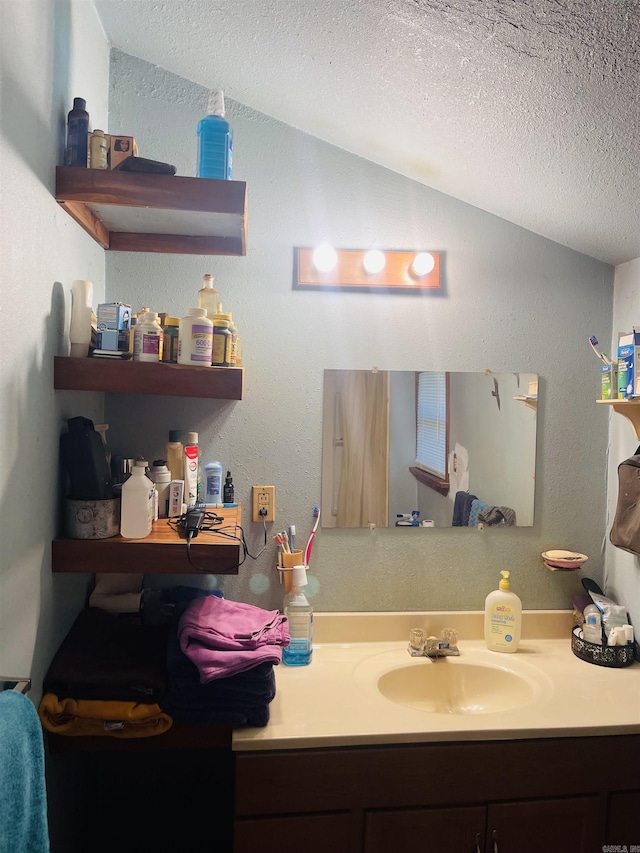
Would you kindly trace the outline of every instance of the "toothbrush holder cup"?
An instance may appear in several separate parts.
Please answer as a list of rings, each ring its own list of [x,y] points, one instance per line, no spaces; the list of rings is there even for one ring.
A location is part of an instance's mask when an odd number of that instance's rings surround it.
[[[292,571],[295,565],[303,565],[303,554],[302,550],[296,550],[290,553],[284,552],[279,555],[281,560],[281,565],[278,566],[281,582],[284,582],[285,590],[286,595],[292,590]]]

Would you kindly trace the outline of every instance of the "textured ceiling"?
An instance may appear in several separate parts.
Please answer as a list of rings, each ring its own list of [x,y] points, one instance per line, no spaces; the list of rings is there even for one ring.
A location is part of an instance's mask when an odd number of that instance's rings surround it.
[[[93,0],[112,46],[209,88],[220,86],[230,98],[340,147],[588,255],[615,265],[640,256],[640,0],[233,0]]]

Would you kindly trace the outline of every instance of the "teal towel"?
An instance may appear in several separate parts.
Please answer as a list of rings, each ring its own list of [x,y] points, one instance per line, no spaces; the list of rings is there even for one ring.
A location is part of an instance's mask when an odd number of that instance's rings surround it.
[[[42,728],[34,705],[26,696],[14,690],[0,691],[0,853],[49,853],[46,789],[44,770],[44,750]]]

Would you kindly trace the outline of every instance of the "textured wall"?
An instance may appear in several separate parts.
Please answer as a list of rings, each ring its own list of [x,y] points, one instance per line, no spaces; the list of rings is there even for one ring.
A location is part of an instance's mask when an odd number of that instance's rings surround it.
[[[249,196],[249,249],[245,259],[109,253],[107,257],[107,297],[180,315],[194,303],[203,273],[213,272],[225,309],[232,310],[245,344],[246,398],[238,403],[146,397],[107,396],[106,409],[113,452],[141,452],[151,458],[162,453],[169,428],[198,430],[204,459],[218,458],[232,470],[238,499],[249,502],[251,483],[275,483],[277,491],[277,527],[292,522],[305,537],[320,497],[322,377],[325,368],[525,371],[539,373],[537,497],[534,528],[510,530],[425,530],[412,537],[400,530],[320,531],[312,557],[314,604],[317,610],[479,609],[503,568],[510,568],[525,608],[564,608],[580,585],[577,574],[552,573],[543,567],[539,553],[548,548],[568,546],[588,554],[590,575],[601,577],[605,510],[607,417],[594,403],[599,391],[599,367],[586,342],[591,333],[607,341],[611,330],[613,269],[304,134],[231,101],[227,112],[235,130],[234,178],[247,181]],[[136,135],[141,155],[174,163],[180,175],[195,175],[197,122],[206,110],[207,92],[199,86],[122,53],[112,54],[109,130]],[[441,293],[402,295],[292,291],[292,248],[327,240],[341,247],[429,248],[445,252],[444,285]],[[281,602],[272,540],[257,562],[247,558],[238,578],[219,579],[227,596],[274,607]],[[262,530],[244,516],[250,552],[257,555],[262,546]]]
[[[104,253],[55,202],[55,164],[61,162],[66,117],[75,96],[85,97],[95,127],[107,121],[109,51],[92,5],[81,0],[0,2],[2,113],[0,144],[0,264],[2,271],[0,290],[2,343],[0,354],[0,430],[4,447],[0,472],[0,672],[4,675],[33,676],[33,698],[37,701],[45,668],[84,600],[88,576],[51,576],[51,541],[58,532],[57,520],[59,504],[58,439],[67,417],[82,414],[100,421],[102,417],[102,395],[53,392],[53,356],[64,352],[64,328],[70,302],[70,284],[75,277],[93,280],[96,300],[104,295]]]
[[[616,601],[627,606],[633,624],[638,632],[640,624],[640,562],[638,557],[612,546],[607,538],[615,513],[618,491],[618,475],[617,470],[619,463],[636,452],[638,442],[631,424],[626,417],[612,412],[611,417],[608,477],[608,515],[606,529],[606,592]],[[612,352],[617,343],[618,333],[631,330],[640,315],[640,258],[615,268],[615,277]]]

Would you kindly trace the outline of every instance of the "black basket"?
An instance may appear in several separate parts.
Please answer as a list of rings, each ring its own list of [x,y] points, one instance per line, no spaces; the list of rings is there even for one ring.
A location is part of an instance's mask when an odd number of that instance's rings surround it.
[[[571,643],[571,649],[576,656],[586,662],[602,666],[617,668],[625,667],[630,665],[635,661],[636,642],[621,646],[600,645],[586,641],[581,637],[581,627],[576,625],[572,630]]]

